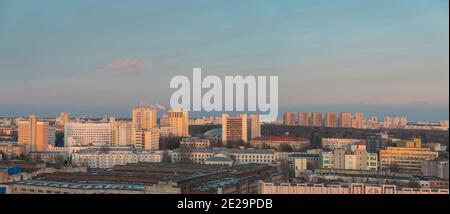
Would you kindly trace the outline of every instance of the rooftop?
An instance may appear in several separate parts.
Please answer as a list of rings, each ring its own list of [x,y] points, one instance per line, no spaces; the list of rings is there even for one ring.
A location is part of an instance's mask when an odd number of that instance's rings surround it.
[[[229,158],[225,157],[210,157],[205,160],[206,161],[207,161],[212,162],[210,161],[217,162],[233,162],[233,160]]]
[[[256,154],[274,154],[275,152],[275,150],[271,149],[245,149],[229,148],[215,147],[213,148],[194,148],[187,150],[187,152],[196,153],[194,152],[201,153],[237,153]],[[173,151],[177,152],[184,151],[181,149],[176,149]]]
[[[20,181],[16,183],[18,184],[38,186],[54,187],[59,188],[82,189],[108,189],[123,190],[144,191],[144,185],[136,184],[122,184],[112,183],[90,182],[63,182],[57,181],[37,180],[27,180],[23,181]]]
[[[270,136],[266,137],[257,137],[252,139],[253,142],[253,140],[264,141],[284,141],[288,142],[293,141],[306,141],[306,139],[304,138],[293,137],[281,136]]]
[[[295,153],[297,154],[292,154],[288,155],[288,157],[297,158],[297,157],[299,158],[303,157],[304,158],[320,158],[320,155],[319,154],[303,153]]]

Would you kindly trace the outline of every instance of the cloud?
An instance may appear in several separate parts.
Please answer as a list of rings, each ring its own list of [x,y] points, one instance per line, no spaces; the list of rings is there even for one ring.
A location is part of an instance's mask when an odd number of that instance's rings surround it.
[[[133,73],[138,71],[144,69],[150,68],[152,64],[149,60],[142,60],[142,61],[131,59],[125,59],[123,60],[119,60],[111,63],[105,66],[106,68],[107,69],[124,72],[129,73]]]

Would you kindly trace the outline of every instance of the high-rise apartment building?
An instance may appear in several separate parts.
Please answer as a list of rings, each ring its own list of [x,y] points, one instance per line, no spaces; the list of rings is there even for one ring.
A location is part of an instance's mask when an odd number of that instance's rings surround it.
[[[341,112],[339,116],[339,126],[342,127],[347,128],[351,128],[352,126],[352,113],[350,112]]]
[[[311,115],[311,126],[320,127],[322,126],[323,122],[322,118],[322,114],[319,112],[312,112]]]
[[[294,112],[285,112],[284,115],[284,125],[291,126],[295,125],[295,121],[296,121]]]
[[[379,128],[378,119],[377,117],[373,116],[371,117],[367,120],[366,121],[364,126],[366,127],[364,128],[371,129],[375,129]]]
[[[111,146],[115,147],[126,146],[131,144],[131,125],[129,122],[121,121],[113,121],[115,122],[111,122],[111,132],[112,130],[111,137]]]
[[[384,117],[383,126],[385,128],[389,129],[402,128],[406,127],[407,123],[407,121],[406,117],[394,116],[387,116],[389,117]]]
[[[325,115],[324,122],[324,126],[327,127],[337,127],[337,116],[335,112],[326,112]]]
[[[189,136],[189,128],[188,130],[189,124],[189,114],[187,110],[185,109],[172,109],[167,112],[168,122],[170,127],[175,127],[176,131],[176,136],[185,137]]]
[[[154,151],[159,149],[159,142],[160,134],[159,129],[155,129],[149,129],[144,132],[144,145],[143,149],[147,150]]]
[[[364,128],[364,123],[365,119],[364,117],[364,113],[360,112],[356,112],[358,113],[355,113],[353,118],[352,121],[352,128],[355,128],[360,129]]]
[[[309,126],[310,123],[309,112],[299,112],[298,115],[298,125],[303,126]]]
[[[46,151],[50,140],[49,137],[49,123],[47,122],[38,121],[37,116],[31,115],[28,121],[19,121],[18,126],[18,143],[21,145],[26,145],[26,153],[31,152],[42,152]]]
[[[226,144],[227,142],[238,141],[247,142],[247,127],[248,123],[247,116],[246,114],[242,114],[237,116],[230,116],[227,114],[222,114],[222,141]]]
[[[261,131],[260,116],[255,114],[256,115],[248,115],[247,120],[247,128],[248,132],[247,134],[248,140],[250,140],[261,136]]]
[[[136,128],[132,128],[131,131],[131,141],[134,148],[148,150],[152,151],[160,149],[159,148],[159,140],[160,136],[159,129],[147,129],[145,130]]]
[[[155,108],[141,107],[134,107],[132,111],[132,126],[135,127],[143,129],[157,128],[157,111]]]

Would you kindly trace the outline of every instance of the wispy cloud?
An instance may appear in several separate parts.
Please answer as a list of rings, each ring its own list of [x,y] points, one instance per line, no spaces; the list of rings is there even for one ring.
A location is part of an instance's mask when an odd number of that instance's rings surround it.
[[[142,70],[150,68],[152,65],[151,61],[147,60],[123,59],[125,60],[118,60],[104,66],[104,68],[99,70],[103,71],[107,70],[114,71],[122,73],[134,73],[139,71]]]

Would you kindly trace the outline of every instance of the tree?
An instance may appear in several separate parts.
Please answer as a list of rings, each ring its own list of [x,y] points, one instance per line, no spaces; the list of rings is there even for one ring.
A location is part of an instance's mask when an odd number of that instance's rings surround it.
[[[310,142],[310,147],[313,149],[318,149],[322,148],[322,138],[321,134],[317,131],[315,131],[311,133]]]
[[[291,175],[290,177],[290,172],[289,161],[285,160],[281,160],[279,163],[279,169],[284,178],[286,182],[289,182]]]
[[[236,148],[242,146],[246,146],[245,142],[241,140],[237,140],[239,141],[227,141],[226,143],[226,147],[229,148]]]
[[[278,151],[285,152],[292,152],[293,150],[291,146],[287,144],[281,144],[278,149],[280,150]]]
[[[180,143],[181,139],[180,137],[160,137],[159,145],[161,150],[174,149],[175,149],[180,147]]]
[[[392,172],[399,172],[400,170],[400,168],[398,164],[396,163],[394,163],[389,166],[389,170]]]

